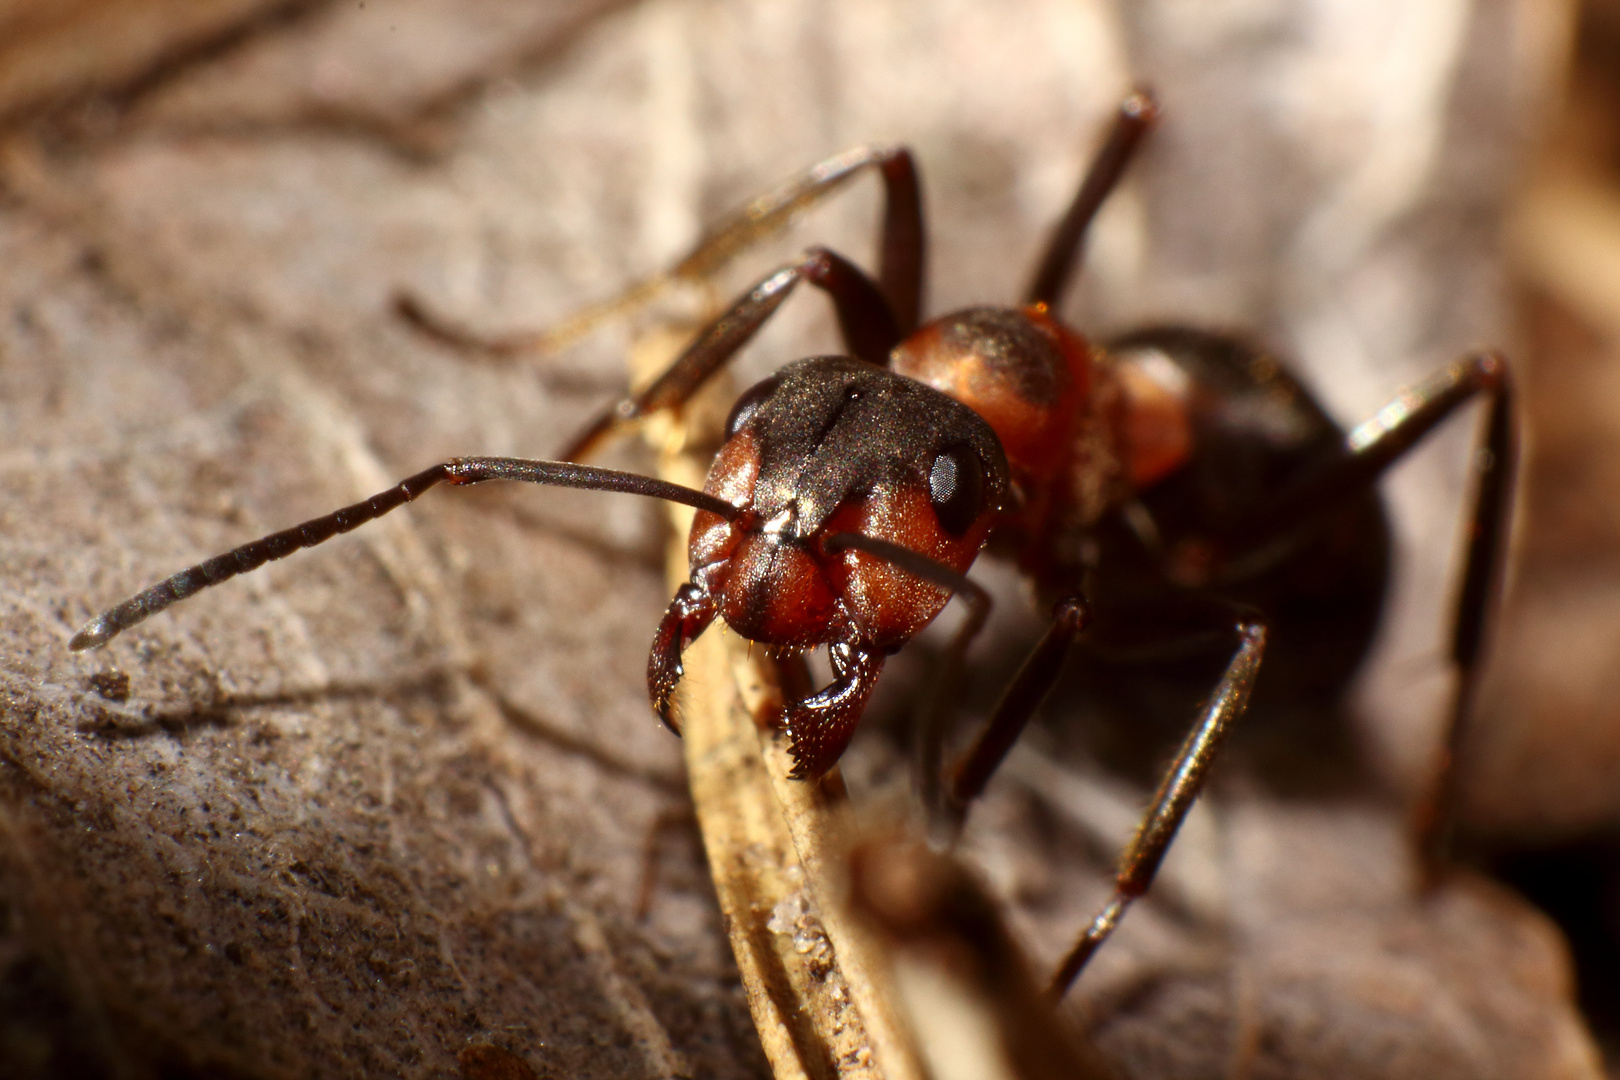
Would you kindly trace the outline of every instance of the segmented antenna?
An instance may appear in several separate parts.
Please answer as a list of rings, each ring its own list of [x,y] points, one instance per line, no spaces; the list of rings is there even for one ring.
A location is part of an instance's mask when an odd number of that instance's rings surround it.
[[[78,651],[100,647],[123,631],[202,590],[352,530],[411,501],[441,482],[462,486],[494,480],[511,480],[557,486],[637,494],[689,505],[733,520],[740,511],[730,504],[694,489],[637,474],[571,463],[510,458],[459,458],[431,467],[366,500],[248,543],[181,571],[110,608],[80,630],[69,642],[69,650]]]

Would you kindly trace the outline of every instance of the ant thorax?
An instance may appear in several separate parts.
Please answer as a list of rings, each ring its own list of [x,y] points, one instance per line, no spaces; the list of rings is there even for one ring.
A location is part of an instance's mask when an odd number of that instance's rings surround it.
[[[957,311],[928,323],[894,349],[893,370],[931,385],[971,407],[992,425],[1007,454],[1013,492],[998,524],[1002,544],[1016,551],[1083,534],[1138,487],[1138,428],[1147,436],[1168,418],[1146,412],[1140,406],[1149,404],[1164,412],[1165,396],[1150,400],[1134,392],[1139,379],[1125,380],[1111,355],[1051,316],[1045,304],[1015,308],[983,307]],[[1034,565],[1049,561],[1044,552],[1025,550],[1021,561]],[[1155,465],[1165,462],[1164,452],[1151,454]],[[1142,448],[1156,445],[1143,438]]]

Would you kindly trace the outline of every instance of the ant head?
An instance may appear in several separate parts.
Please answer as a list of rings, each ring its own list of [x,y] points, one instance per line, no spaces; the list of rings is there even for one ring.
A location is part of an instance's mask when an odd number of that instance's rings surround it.
[[[930,621],[949,599],[945,591],[867,552],[825,549],[825,540],[838,533],[857,533],[891,542],[960,572],[968,568],[983,544],[1008,487],[1006,460],[994,433],[972,410],[910,379],[846,357],[823,357],[794,362],[741,396],[727,425],[727,440],[712,468],[704,490],[744,510],[732,522],[701,510],[695,518],[690,547],[693,580],[720,598],[721,612],[734,630],[756,641],[794,647],[854,640],[876,648],[896,648]]]
[[[993,427],[1003,446],[1015,481],[1026,490],[1042,487],[1066,462],[1071,430],[1089,387],[1091,347],[1082,337],[1053,320],[1042,303],[1023,308],[972,307],[932,320],[899,344],[893,352],[894,371],[927,384],[970,407]]]

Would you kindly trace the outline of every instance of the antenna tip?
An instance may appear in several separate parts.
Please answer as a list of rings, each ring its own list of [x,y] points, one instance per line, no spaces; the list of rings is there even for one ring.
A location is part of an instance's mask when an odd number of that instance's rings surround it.
[[[103,615],[89,623],[74,636],[68,644],[68,649],[73,652],[79,652],[99,648],[117,634],[118,630],[110,625]]]

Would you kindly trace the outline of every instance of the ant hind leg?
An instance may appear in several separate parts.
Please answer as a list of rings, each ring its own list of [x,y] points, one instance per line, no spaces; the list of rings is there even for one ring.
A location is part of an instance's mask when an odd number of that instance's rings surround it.
[[[557,455],[566,461],[584,457],[621,426],[657,411],[682,405],[745,346],[802,281],[807,281],[826,292],[833,301],[841,331],[852,354],[881,367],[886,364],[889,351],[900,338],[893,312],[877,285],[858,268],[827,248],[812,248],[799,260],[767,275],[700,331],[696,338],[652,383],[603,409]]]
[[[1445,860],[1456,800],[1457,767],[1477,695],[1486,630],[1502,583],[1510,525],[1517,443],[1511,392],[1505,367],[1496,386],[1486,426],[1475,454],[1476,485],[1472,511],[1467,528],[1464,572],[1455,607],[1450,654],[1456,679],[1443,739],[1424,795],[1416,805],[1411,824],[1414,845],[1421,860],[1426,883],[1434,885]]]
[[[1416,386],[1406,389],[1346,437],[1347,454],[1272,500],[1267,510],[1220,540],[1229,558],[1235,561],[1262,551],[1320,519],[1348,498],[1372,486],[1386,470],[1457,409],[1481,394],[1489,396],[1489,414],[1474,456],[1475,494],[1468,522],[1464,572],[1455,607],[1450,648],[1456,683],[1439,754],[1412,818],[1412,838],[1426,881],[1436,882],[1444,856],[1456,792],[1455,762],[1466,738],[1477,689],[1487,624],[1502,583],[1513,496],[1517,437],[1511,376],[1502,355],[1483,351],[1452,364]]]
[[[633,283],[617,295],[583,309],[565,321],[544,331],[488,337],[457,325],[433,312],[420,298],[403,291],[392,302],[397,315],[422,334],[450,348],[500,358],[555,351],[591,333],[603,323],[636,310],[675,284],[706,281],[742,252],[783,229],[796,216],[843,188],[868,167],[878,170],[885,192],[879,247],[879,284],[902,334],[911,332],[919,322],[924,269],[925,239],[919,182],[911,153],[903,147],[862,146],[821,161],[760,196],[712,230],[671,269]]]

